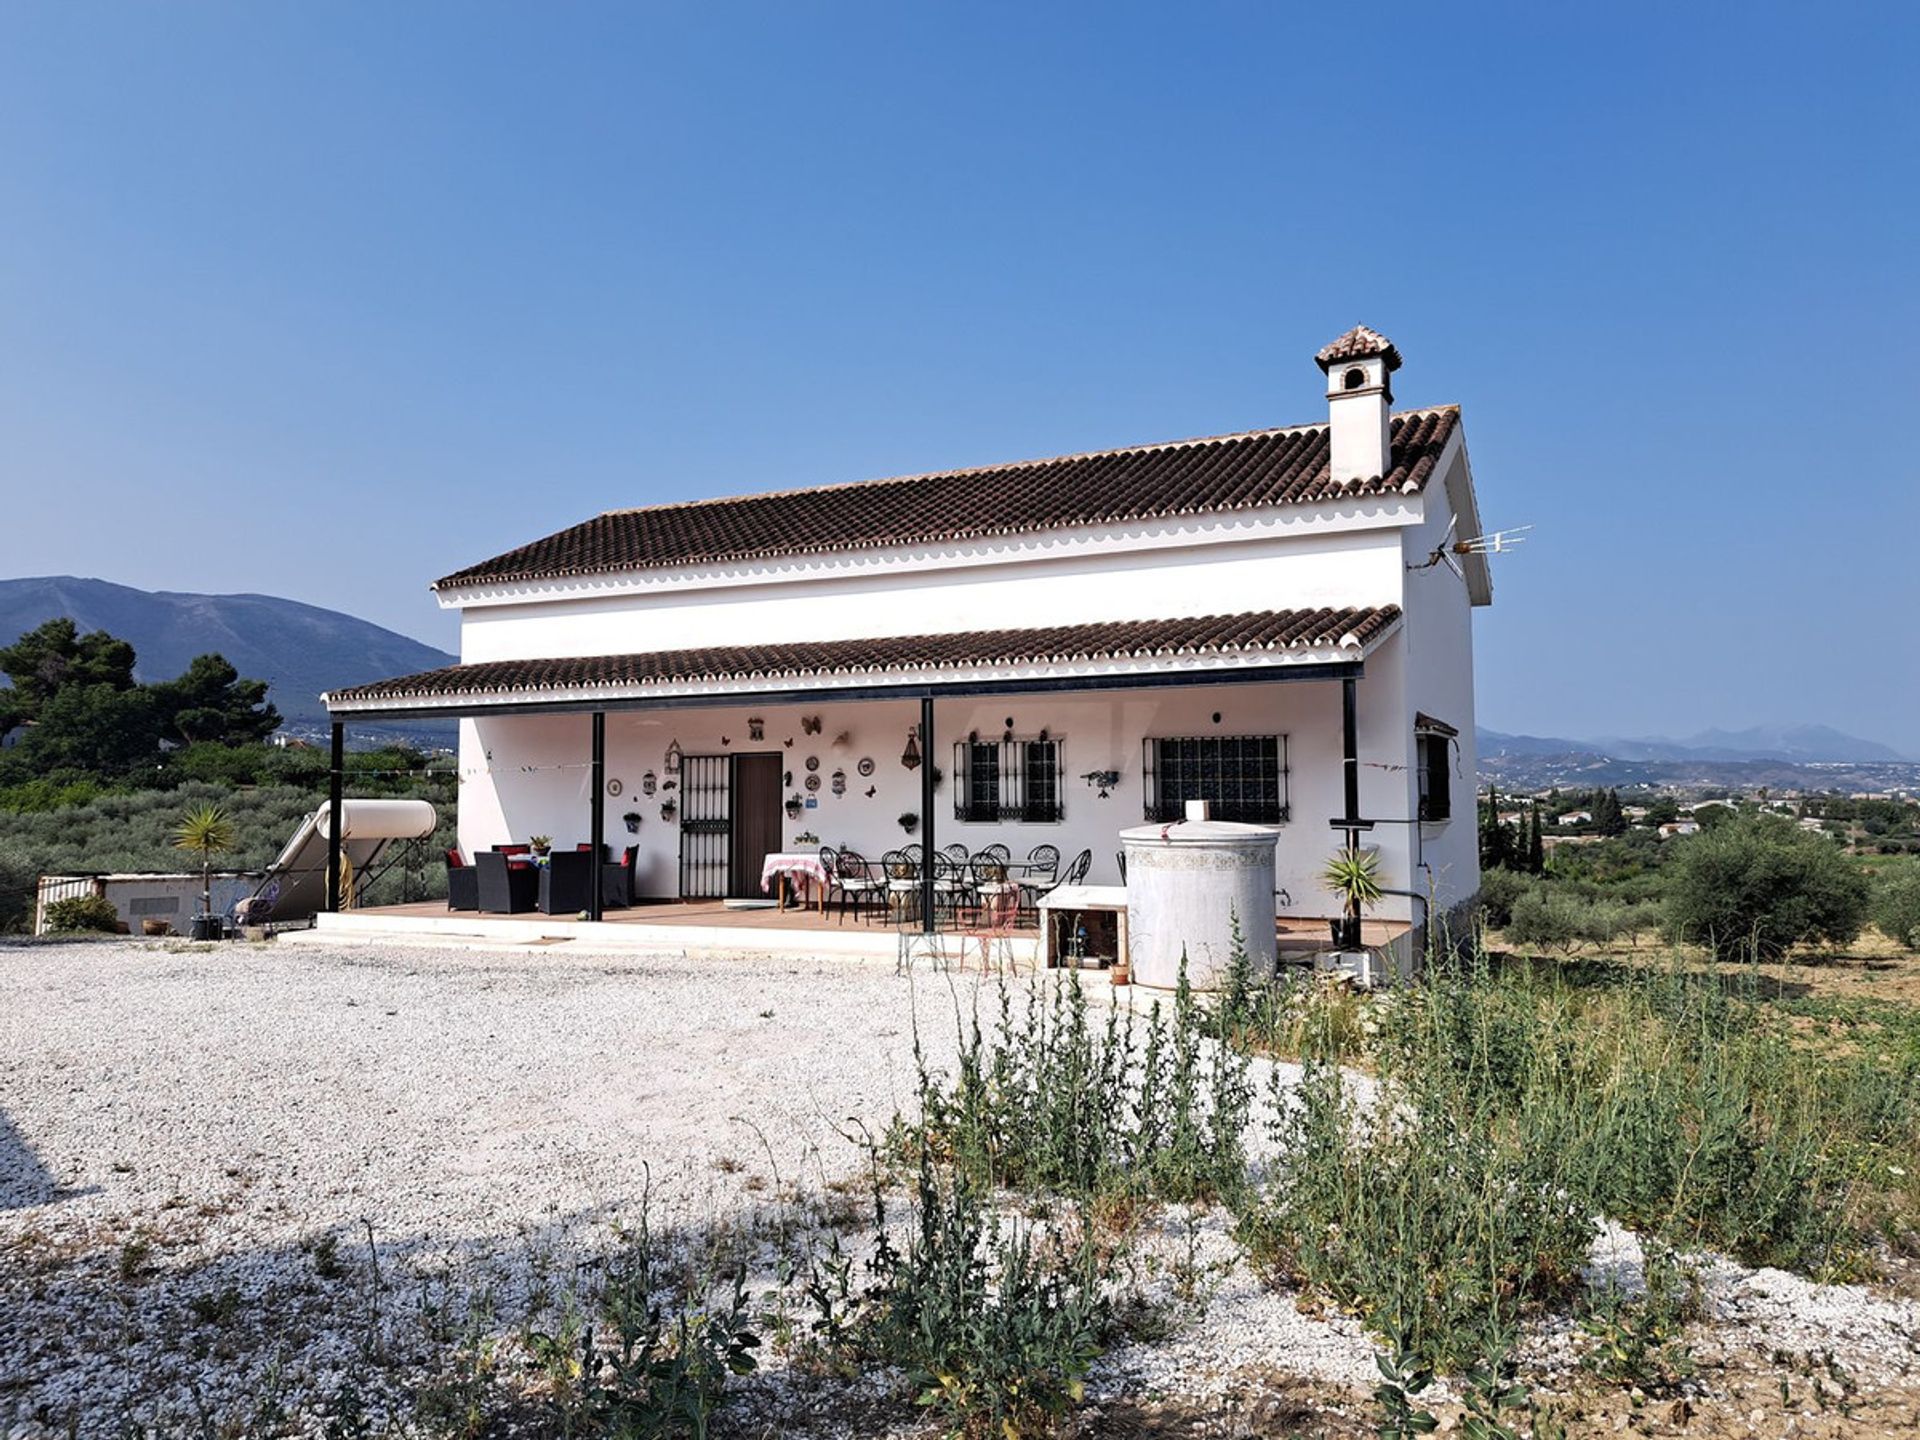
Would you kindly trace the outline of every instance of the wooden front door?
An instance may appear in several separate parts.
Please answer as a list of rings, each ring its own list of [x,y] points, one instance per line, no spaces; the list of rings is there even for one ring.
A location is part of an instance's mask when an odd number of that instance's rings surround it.
[[[768,898],[759,886],[765,857],[783,848],[782,754],[776,753],[760,754],[738,754],[733,757],[732,792],[732,838],[728,895],[732,897]]]

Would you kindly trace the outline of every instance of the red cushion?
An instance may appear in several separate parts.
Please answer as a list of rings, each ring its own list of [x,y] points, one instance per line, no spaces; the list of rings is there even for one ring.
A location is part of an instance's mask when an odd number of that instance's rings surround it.
[[[581,842],[576,845],[576,852],[591,852],[593,848],[591,842]]]
[[[458,848],[448,848],[445,853],[447,863],[450,868],[465,868],[465,863]]]
[[[637,860],[638,846],[627,846],[624,851],[622,863],[630,869],[634,866]]]
[[[530,853],[530,846],[523,844],[510,844],[506,845],[497,845],[493,847],[496,852],[510,855]]]

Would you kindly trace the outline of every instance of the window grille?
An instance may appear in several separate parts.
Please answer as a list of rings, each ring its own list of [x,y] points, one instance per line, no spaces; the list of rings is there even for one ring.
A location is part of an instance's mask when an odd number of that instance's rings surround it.
[[[1143,743],[1144,817],[1149,821],[1165,823],[1183,819],[1187,801],[1209,800],[1215,819],[1258,824],[1279,824],[1289,819],[1290,779],[1287,736],[1213,736],[1148,738]]]
[[[955,818],[964,822],[1056,823],[1063,819],[1062,783],[1063,747],[1060,739],[1015,739],[1009,740],[965,740],[955,743]]]

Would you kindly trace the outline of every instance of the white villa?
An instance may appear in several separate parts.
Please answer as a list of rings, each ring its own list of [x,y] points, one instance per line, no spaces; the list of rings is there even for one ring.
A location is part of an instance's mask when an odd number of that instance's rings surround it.
[[[1384,336],[1360,326],[1319,351],[1327,414],[1313,423],[954,471],[607,512],[440,579],[432,590],[461,620],[460,664],[325,695],[336,731],[355,721],[459,717],[459,844],[469,855],[541,834],[563,850],[599,837],[617,853],[634,845],[637,894],[676,902],[762,895],[762,859],[771,852],[846,846],[874,859],[907,843],[1090,852],[1089,882],[1117,884],[1121,829],[1181,816],[1185,800],[1211,800],[1215,818],[1276,824],[1281,918],[1321,922],[1340,911],[1316,876],[1349,833],[1378,849],[1387,897],[1375,916],[1411,928],[1477,893],[1472,610],[1491,601],[1469,459],[1458,406],[1392,410],[1400,353]]]

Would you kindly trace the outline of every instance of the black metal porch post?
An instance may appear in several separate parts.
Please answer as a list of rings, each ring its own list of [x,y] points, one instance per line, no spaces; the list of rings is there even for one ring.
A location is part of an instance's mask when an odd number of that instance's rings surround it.
[[[1342,724],[1344,784],[1344,819],[1347,823],[1348,848],[1357,848],[1359,832],[1356,823],[1360,816],[1359,787],[1359,764],[1357,752],[1357,682],[1351,675],[1342,680]]]
[[[599,921],[603,919],[604,838],[605,812],[605,712],[593,712],[591,718],[591,842],[593,861],[588,913],[591,921]]]
[[[936,847],[934,812],[934,761],[936,752],[934,729],[934,700],[930,694],[921,698],[920,735],[922,756],[921,777],[921,798],[924,844],[920,878],[923,933],[932,934],[936,930],[935,911],[934,855]]]
[[[343,807],[344,724],[336,719],[331,727],[328,817],[327,891],[326,909],[330,914],[340,910]]]
[[[1347,850],[1350,856],[1358,849],[1360,836],[1359,765],[1357,750],[1357,682],[1351,675],[1342,680],[1342,725],[1345,835]],[[1346,906],[1345,923],[1347,929],[1346,944],[1358,945],[1361,913],[1357,901],[1350,898]]]

